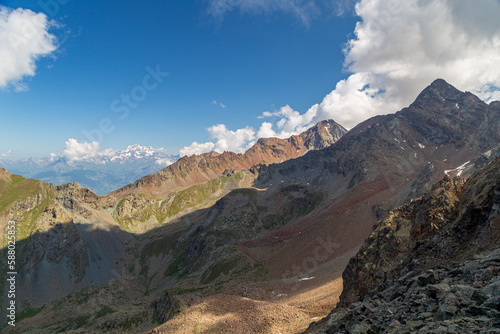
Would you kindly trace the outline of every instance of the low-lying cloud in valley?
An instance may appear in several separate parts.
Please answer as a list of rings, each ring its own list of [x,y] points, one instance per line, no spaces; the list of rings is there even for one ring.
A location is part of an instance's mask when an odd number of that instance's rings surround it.
[[[356,3],[355,12],[359,19],[354,32],[355,37],[347,42],[344,50],[345,58],[344,67],[350,75],[337,83],[334,90],[325,96],[323,100],[302,113],[287,105],[276,112],[264,112],[261,117],[266,119],[256,131],[250,127],[230,132],[222,123],[208,129],[213,141],[201,144],[195,143],[181,150],[181,155],[199,154],[203,152],[229,150],[237,152],[244,151],[250,143],[261,137],[287,137],[301,132],[321,120],[333,119],[348,129],[375,115],[392,113],[410,104],[422,89],[438,78],[442,78],[462,90],[471,91],[487,102],[500,99],[500,20],[500,2],[496,0],[469,1],[465,0],[441,0],[433,1],[411,0],[362,0]],[[209,9],[210,13],[219,19],[237,9],[254,14],[280,11],[296,16],[306,24],[326,9],[322,1],[271,1],[265,4],[261,1],[249,0],[230,1],[212,0]],[[224,128],[226,132],[236,133],[244,131],[246,140],[240,140],[224,146],[223,137],[212,136],[213,127]],[[344,13],[351,2],[344,1],[338,13]]]

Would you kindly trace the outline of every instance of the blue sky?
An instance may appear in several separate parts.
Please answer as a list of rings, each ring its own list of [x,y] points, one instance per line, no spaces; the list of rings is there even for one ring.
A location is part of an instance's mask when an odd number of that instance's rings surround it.
[[[190,154],[216,149],[241,152],[261,136],[287,137],[322,119],[333,118],[348,128],[375,114],[394,112],[408,103],[435,78],[442,77],[459,88],[481,93],[484,100],[497,99],[497,90],[486,92],[484,87],[500,87],[500,73],[496,65],[500,56],[498,17],[500,6],[498,1],[483,0],[470,9],[466,1],[437,1],[431,5],[414,0],[402,6],[388,6],[374,0],[364,0],[354,9],[354,1],[299,0],[262,2],[254,0],[92,1],[45,0],[41,1],[2,1],[4,20],[16,10],[29,20],[28,9],[35,13],[43,13],[52,23],[41,29],[43,33],[53,35],[53,50],[25,50],[36,70],[26,75],[19,64],[21,79],[10,74],[8,66],[0,70],[0,112],[1,116],[0,152],[11,159],[46,155],[63,150],[70,137],[81,143],[97,140],[101,148],[121,149],[132,144],[165,148],[167,152]],[[144,77],[157,68],[168,73],[153,90],[144,90]],[[127,117],[116,110],[122,96],[135,94],[140,98],[135,108],[130,108]],[[463,32],[467,38],[449,43],[441,41],[454,32]],[[471,60],[479,64],[465,71],[459,65]],[[407,30],[411,19],[422,29]],[[482,49],[488,52],[488,57],[477,59]],[[109,131],[99,131],[101,121]],[[49,7],[59,1],[67,4]],[[2,75],[8,76],[2,87]],[[425,35],[426,29],[437,33]]]
[[[208,3],[201,1],[71,1],[66,5],[62,5],[53,18],[62,25],[50,30],[60,39],[60,46],[53,58],[46,58],[38,62],[35,76],[27,80],[28,90],[16,93],[12,87],[0,91],[0,109],[4,119],[0,139],[0,151],[12,150],[21,156],[44,155],[64,148],[64,143],[69,137],[88,142],[81,130],[93,130],[103,117],[111,119],[116,127],[113,132],[104,136],[101,146],[119,148],[136,143],[164,148],[173,153],[194,141],[204,141],[208,138],[205,128],[217,123],[225,123],[229,129],[248,125],[259,126],[257,115],[289,104],[302,111],[322,98],[345,75],[342,71],[342,49],[355,24],[355,16],[323,17],[308,26],[292,15],[280,12],[267,15],[255,15],[236,12],[226,16],[222,22],[208,13]],[[110,103],[123,94],[130,94],[132,89],[143,81],[147,65],[155,69],[157,65],[170,75],[135,108],[127,119],[121,120],[111,110]],[[11,8],[27,8],[39,13],[43,8],[31,1],[8,1],[3,4]]]

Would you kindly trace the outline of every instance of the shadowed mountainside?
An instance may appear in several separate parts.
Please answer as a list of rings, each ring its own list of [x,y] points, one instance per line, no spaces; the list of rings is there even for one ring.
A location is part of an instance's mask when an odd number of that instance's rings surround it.
[[[119,333],[132,328],[126,326],[127,312],[137,315],[132,324],[145,331],[153,326],[152,310],[141,315],[140,308],[151,304],[167,289],[175,292],[184,300],[217,296],[223,291],[228,295],[243,294],[251,300],[275,301],[274,290],[294,298],[328,285],[342,272],[350,257],[370,234],[375,223],[405,201],[422,195],[446,175],[470,175],[500,143],[500,103],[486,104],[470,93],[460,92],[442,80],[437,80],[422,92],[412,105],[395,114],[374,117],[360,124],[330,146],[320,150],[313,150],[300,157],[293,156],[328,143],[327,131],[334,139],[332,122],[321,123],[311,134],[286,141],[272,139],[260,141],[244,155],[210,153],[201,156],[185,157],[162,171],[101,198],[75,184],[56,188],[33,180],[9,181],[1,190],[0,204],[5,203],[0,218],[3,227],[10,218],[25,222],[26,243],[20,246],[20,271],[33,267],[31,279],[23,283],[22,290],[44,292],[37,280],[51,270],[64,274],[65,280],[46,282],[46,302],[51,300],[51,289],[64,290],[66,294],[79,289],[82,282],[98,286],[92,265],[106,269],[114,277],[106,277],[107,284],[75,292],[68,297],[44,307],[39,314],[21,323],[18,329],[28,331],[31,323],[49,331],[72,324],[82,332],[97,332],[104,327]],[[103,295],[97,302],[99,309],[108,306],[114,310],[99,316],[82,305],[92,306],[93,294]],[[329,296],[314,315],[326,315],[336,302],[336,296]],[[124,285],[137,302],[131,306],[126,293],[113,294],[113,284]],[[29,307],[42,307],[44,300],[25,294]],[[62,302],[66,311],[57,326],[51,316],[57,312]],[[6,187],[18,187],[21,195],[12,197]],[[298,328],[306,329],[308,317],[299,317]],[[263,320],[260,329],[269,330],[274,327]],[[229,330],[230,326],[221,323],[217,330]],[[120,311],[120,305],[127,305],[127,311]],[[205,330],[210,327],[208,322],[201,325]],[[26,256],[32,252],[38,255],[34,258]],[[68,263],[80,263],[73,269]],[[30,252],[22,253],[31,244]],[[292,159],[280,163],[284,157]]]
[[[474,332],[497,328],[499,324],[500,242],[500,157],[473,175],[468,180],[458,177],[451,179],[447,177],[435,185],[430,193],[392,211],[386,219],[377,223],[372,233],[363,244],[356,256],[352,258],[343,274],[344,286],[338,307],[323,322],[312,325],[308,332],[329,333],[375,332],[402,333],[418,331],[427,333],[454,332]]]

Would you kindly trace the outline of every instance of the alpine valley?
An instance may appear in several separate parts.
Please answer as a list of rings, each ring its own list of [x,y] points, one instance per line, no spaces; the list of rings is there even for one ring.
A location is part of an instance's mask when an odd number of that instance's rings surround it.
[[[470,93],[458,90],[440,78],[424,89],[411,105],[394,114],[372,117],[348,131],[332,120],[320,122],[302,134],[285,139],[263,138],[243,154],[213,152],[180,158],[175,163],[101,196],[75,182],[54,186],[41,176],[29,179],[0,168],[0,237],[4,260],[7,256],[7,227],[9,220],[17,223],[16,327],[8,326],[2,318],[3,333],[453,333],[461,332],[498,333],[500,310],[500,101],[486,103]],[[8,268],[3,260],[0,277],[6,283]],[[2,308],[6,308],[5,292],[10,286],[3,284]]]

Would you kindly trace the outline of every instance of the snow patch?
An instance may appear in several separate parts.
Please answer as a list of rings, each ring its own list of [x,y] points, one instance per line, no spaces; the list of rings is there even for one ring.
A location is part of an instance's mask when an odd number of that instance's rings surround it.
[[[298,280],[300,281],[305,281],[314,279],[316,277],[310,277],[308,278],[302,278]]]
[[[466,165],[470,163],[470,161],[468,161],[458,167],[454,169],[449,170],[445,170],[444,172],[448,177],[449,175],[449,173],[454,171],[458,171],[457,176],[461,176],[461,175],[465,169]]]

